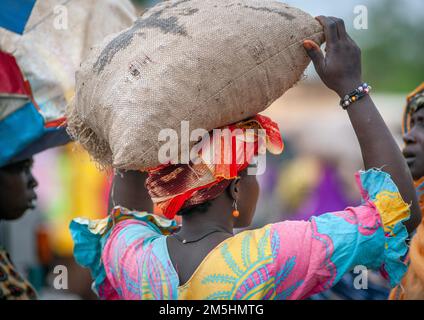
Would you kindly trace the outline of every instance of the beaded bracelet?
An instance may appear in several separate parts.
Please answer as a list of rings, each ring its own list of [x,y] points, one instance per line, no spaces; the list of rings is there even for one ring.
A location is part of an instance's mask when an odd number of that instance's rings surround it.
[[[367,95],[372,88],[372,87],[367,84],[368,83],[364,83],[361,85],[356,89],[341,99],[340,104],[341,107],[346,110],[349,105],[356,101],[357,101]]]

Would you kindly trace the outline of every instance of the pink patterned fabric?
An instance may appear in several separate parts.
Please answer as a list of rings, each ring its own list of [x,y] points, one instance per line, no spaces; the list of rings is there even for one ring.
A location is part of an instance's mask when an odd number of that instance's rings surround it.
[[[362,237],[372,237],[377,230],[381,230],[381,221],[374,207],[360,206],[355,208],[349,208],[345,211],[327,214],[309,221],[289,221],[273,224],[260,229],[240,233],[228,241],[227,245],[237,247],[237,242],[243,242],[247,237],[251,239],[251,244],[248,250],[269,251],[269,255],[264,253],[262,258],[251,262],[257,266],[246,279],[235,290],[233,299],[242,299],[265,281],[272,280],[273,284],[268,290],[264,290],[261,299],[275,298],[284,299],[303,299],[330,288],[334,283],[341,270],[348,270],[357,257],[353,261],[346,257],[358,251],[362,252],[364,248],[360,246],[363,241],[356,241],[344,246],[338,242],[336,250],[333,236],[318,231],[318,224],[336,219],[340,222],[346,221],[347,228],[339,225],[341,235],[358,239]],[[102,260],[106,268],[107,281],[104,285],[103,292],[116,292],[102,297],[108,299],[118,297],[131,300],[152,298],[156,299],[179,298],[178,289],[178,279],[170,260],[164,262],[154,253],[152,242],[159,236],[152,233],[146,235],[146,224],[136,220],[125,220],[117,225],[112,231],[103,251]],[[222,257],[218,254],[205,263],[213,265],[213,269],[218,272],[225,268],[217,267]],[[243,252],[240,257],[232,256],[233,261],[241,268],[243,258]],[[373,257],[377,259],[382,256],[384,241]],[[140,286],[147,286],[149,295],[140,290]],[[132,241],[138,230],[141,236]],[[333,261],[335,257],[339,265],[339,271]],[[194,285],[190,290],[202,290]],[[235,273],[248,273],[247,269]],[[373,227],[361,229],[361,225]],[[202,269],[197,276],[202,278]],[[232,276],[227,273],[221,277]],[[144,283],[140,280],[144,277],[146,279]],[[157,247],[156,252],[161,253]],[[221,251],[217,247],[216,252]],[[333,225],[334,230],[338,227]],[[340,264],[341,259],[345,261]]]

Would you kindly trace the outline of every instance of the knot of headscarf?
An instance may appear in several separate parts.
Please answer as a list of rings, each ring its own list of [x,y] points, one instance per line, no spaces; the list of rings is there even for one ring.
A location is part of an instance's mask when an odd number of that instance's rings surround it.
[[[221,128],[218,132],[218,138],[215,130],[209,133],[210,139],[202,140],[198,145],[200,161],[192,162],[188,164],[174,164],[162,165],[149,170],[145,185],[159,213],[172,220],[181,209],[192,207],[216,198],[226,189],[232,180],[238,177],[238,173],[246,169],[252,162],[253,157],[265,153],[266,149],[274,154],[280,154],[283,150],[283,144],[278,125],[269,118],[261,115],[257,115],[249,119]],[[258,129],[262,129],[265,135],[258,134]]]

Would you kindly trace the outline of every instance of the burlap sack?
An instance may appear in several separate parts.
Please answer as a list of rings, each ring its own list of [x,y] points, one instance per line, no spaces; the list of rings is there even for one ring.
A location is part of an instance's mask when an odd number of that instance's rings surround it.
[[[179,133],[182,120],[190,121],[190,131],[200,127],[208,130],[238,121],[261,112],[299,80],[310,61],[302,46],[303,39],[312,39],[320,44],[323,40],[322,28],[314,18],[300,10],[279,2],[263,0],[175,0],[162,2],[143,14],[131,28],[109,37],[90,52],[76,76],[76,95],[74,103],[68,110],[68,130],[80,142],[101,165],[124,169],[144,169],[158,165],[158,151],[163,142],[158,141],[159,130],[171,127]]]

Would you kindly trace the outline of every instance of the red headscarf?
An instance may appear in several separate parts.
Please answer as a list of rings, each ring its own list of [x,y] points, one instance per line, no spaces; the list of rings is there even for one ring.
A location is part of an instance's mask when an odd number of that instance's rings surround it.
[[[265,152],[263,145],[273,154],[280,154],[283,149],[283,142],[277,124],[267,117],[257,115],[249,119],[223,128],[222,127],[217,140],[216,133],[209,133],[210,141],[198,143],[202,147],[203,153],[199,155],[200,163],[192,164],[162,165],[148,171],[149,175],[146,181],[146,185],[153,202],[162,214],[172,220],[181,209],[192,207],[218,197],[228,186],[232,179],[237,178],[238,173],[246,169],[254,157]],[[265,131],[265,136],[258,134],[258,128]],[[213,141],[221,141],[214,145]]]

